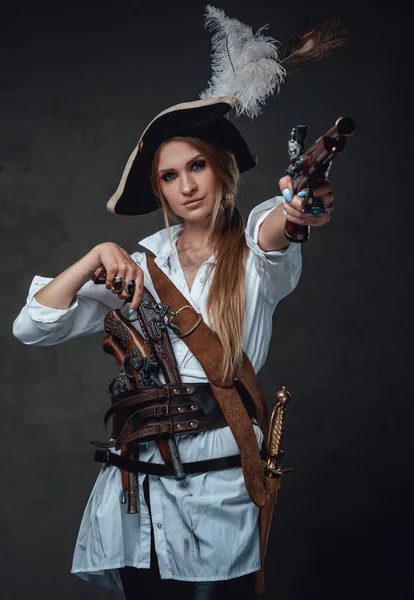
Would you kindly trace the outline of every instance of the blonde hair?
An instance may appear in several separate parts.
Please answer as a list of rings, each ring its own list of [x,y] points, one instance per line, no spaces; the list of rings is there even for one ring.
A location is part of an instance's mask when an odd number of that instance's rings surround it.
[[[209,291],[206,307],[209,323],[218,336],[224,351],[223,377],[231,376],[236,377],[243,360],[242,349],[246,305],[245,294],[245,262],[248,252],[244,231],[245,227],[243,217],[235,203],[240,175],[234,155],[230,150],[217,147],[211,143],[196,137],[188,136],[177,136],[164,141],[157,149],[152,162],[151,182],[154,193],[160,201],[165,224],[171,242],[170,221],[183,224],[185,220],[173,212],[162,194],[160,181],[157,175],[160,151],[167,141],[184,141],[192,145],[207,158],[216,175],[217,183],[216,202],[210,219],[209,242],[216,241],[215,252],[216,261],[212,266],[214,272]]]

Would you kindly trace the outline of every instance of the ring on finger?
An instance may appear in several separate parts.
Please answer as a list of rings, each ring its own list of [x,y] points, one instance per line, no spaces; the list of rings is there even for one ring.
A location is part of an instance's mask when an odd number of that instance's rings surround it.
[[[110,286],[111,291],[118,294],[121,293],[124,287],[124,279],[121,277],[116,276],[112,280]]]
[[[130,280],[124,284],[123,289],[128,295],[132,295],[134,292],[135,288],[135,284],[134,280]]]

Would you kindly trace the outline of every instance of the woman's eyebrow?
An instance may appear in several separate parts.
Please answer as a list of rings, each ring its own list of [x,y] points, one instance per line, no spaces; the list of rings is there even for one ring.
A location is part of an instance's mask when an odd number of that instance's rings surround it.
[[[198,154],[192,158],[188,161],[187,160],[186,166],[187,166],[191,163],[198,158],[203,156],[202,154]],[[160,174],[164,172],[174,170],[174,168],[166,168],[158,171],[158,174]]]

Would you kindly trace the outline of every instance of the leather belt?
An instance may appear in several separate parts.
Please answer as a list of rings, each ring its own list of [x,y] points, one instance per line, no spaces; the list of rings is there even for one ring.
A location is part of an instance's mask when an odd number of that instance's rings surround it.
[[[149,474],[159,476],[169,476],[174,477],[174,469],[166,464],[160,464],[152,463],[136,460],[119,455],[109,451],[96,450],[95,455],[95,461],[115,466],[125,471]],[[194,474],[226,469],[230,468],[241,467],[241,458],[239,454],[227,457],[186,463],[182,464],[185,474]],[[266,460],[266,450],[263,448],[260,453],[262,460]]]
[[[112,434],[113,440],[109,442],[92,441],[92,444],[100,448],[114,448],[119,449],[123,446],[132,442],[143,442],[178,435],[191,434],[227,426],[227,422],[225,418],[209,383],[181,384],[167,384],[160,388],[141,388],[118,395],[115,402],[107,412],[104,418],[105,426],[110,417],[114,417],[115,422]],[[249,395],[239,381],[235,379],[234,384],[246,408],[249,417],[257,424],[255,407]]]

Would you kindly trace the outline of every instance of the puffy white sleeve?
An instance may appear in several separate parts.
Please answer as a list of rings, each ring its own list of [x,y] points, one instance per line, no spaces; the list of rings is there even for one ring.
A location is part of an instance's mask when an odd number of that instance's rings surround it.
[[[258,205],[250,212],[245,231],[246,242],[253,256],[253,263],[263,285],[265,296],[271,304],[275,305],[296,288],[300,277],[302,268],[301,243],[292,243],[284,250],[264,252],[258,244],[258,233],[261,224],[278,205],[284,201],[283,196],[276,196]]]
[[[31,282],[26,302],[13,324],[13,335],[22,343],[30,345],[47,346],[54,345],[73,338],[104,331],[104,319],[109,311],[121,307],[123,300],[120,299],[103,285],[96,285],[90,280],[80,288],[72,304],[67,309],[57,309],[44,306],[34,298],[38,291],[54,279],[36,275]],[[130,256],[139,264],[145,254],[139,251]]]

